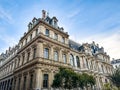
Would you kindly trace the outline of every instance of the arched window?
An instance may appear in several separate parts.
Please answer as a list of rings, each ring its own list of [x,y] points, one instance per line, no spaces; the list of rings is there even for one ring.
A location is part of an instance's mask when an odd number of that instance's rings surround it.
[[[104,70],[103,65],[101,65],[102,69],[103,74],[104,72]]]
[[[66,54],[63,54],[63,62],[66,63],[67,63],[67,61]]]
[[[78,56],[76,56],[77,67],[81,68],[80,67],[80,61]]]
[[[89,70],[88,60],[86,58],[86,68],[88,68]]]
[[[56,51],[54,51],[54,60],[57,61],[58,61],[58,52]]]
[[[49,50],[50,49],[46,48],[44,50],[44,58],[47,58],[48,60],[49,56]]]
[[[72,66],[76,66],[74,64],[74,58],[72,54],[70,54],[70,63]]]

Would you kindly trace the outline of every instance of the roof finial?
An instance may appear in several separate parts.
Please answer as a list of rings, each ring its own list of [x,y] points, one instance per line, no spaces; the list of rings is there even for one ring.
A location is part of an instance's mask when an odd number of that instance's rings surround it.
[[[44,10],[42,10],[42,19],[45,19],[46,15],[46,11]]]
[[[47,12],[47,16],[49,16],[49,9]]]

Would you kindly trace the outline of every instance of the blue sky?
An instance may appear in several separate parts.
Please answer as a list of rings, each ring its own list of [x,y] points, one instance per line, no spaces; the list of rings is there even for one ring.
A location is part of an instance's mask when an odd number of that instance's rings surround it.
[[[55,16],[57,17],[59,21],[59,25],[63,27],[69,34],[71,39],[75,40],[81,44],[87,42],[92,43],[90,42],[94,41],[105,48],[105,51],[109,54],[111,58],[120,58],[120,0],[58,0],[9,0],[0,0],[0,53],[4,52],[10,46],[12,47],[13,45],[18,43],[18,42],[21,36],[22,37],[24,32],[27,31],[27,26],[29,22],[34,18],[32,17],[37,17],[37,18],[41,17],[41,10],[44,9],[49,12],[50,17]]]

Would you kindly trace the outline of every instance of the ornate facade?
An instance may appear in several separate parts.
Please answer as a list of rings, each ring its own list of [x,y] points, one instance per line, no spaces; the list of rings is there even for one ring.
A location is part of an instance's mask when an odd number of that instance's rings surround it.
[[[43,10],[42,13],[42,18],[33,18],[32,23],[31,21],[28,25],[28,32],[24,33],[24,36],[20,39],[19,43],[15,47],[11,48],[4,53],[0,55],[0,90],[46,90],[51,89],[51,85],[54,78],[54,74],[58,72],[58,67],[63,66],[67,68],[71,68],[76,72],[81,73],[85,72],[89,74],[91,74],[95,76],[97,82],[95,87],[100,88],[101,88],[104,83],[109,82],[109,81],[106,76],[110,73],[112,73],[112,66],[110,63],[110,57],[104,52],[104,48],[99,46],[93,42],[90,44],[86,43],[82,44],[76,43],[76,42],[69,39],[69,35],[66,31],[65,33],[63,28],[58,26],[58,21],[56,17],[51,18],[47,15],[45,10]]]

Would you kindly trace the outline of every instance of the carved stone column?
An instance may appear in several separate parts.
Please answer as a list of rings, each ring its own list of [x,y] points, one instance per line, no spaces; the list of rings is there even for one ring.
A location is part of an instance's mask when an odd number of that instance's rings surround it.
[[[67,64],[71,65],[70,64],[70,52],[68,52],[67,55]]]
[[[29,90],[30,79],[29,72],[26,76],[27,80],[26,78],[26,90]]]
[[[80,66],[82,70],[83,68],[83,63],[82,56],[80,56]]]
[[[62,62],[63,62],[62,53],[62,49],[60,47],[59,51],[59,55],[58,53],[59,57],[59,61]]]
[[[54,60],[54,50],[52,44],[49,51],[49,59]]]
[[[44,57],[44,52],[43,43],[41,43],[43,42],[39,43],[40,51],[39,50],[40,54],[40,57]]]
[[[74,56],[74,64],[76,68],[77,66],[76,56],[74,54],[73,58]]]
[[[52,70],[49,77],[50,84],[49,82],[49,87],[52,85],[54,77],[54,74]]]
[[[24,90],[23,89],[24,78],[22,74],[21,79],[20,86],[20,90]]]
[[[86,67],[86,65],[85,58],[82,56],[83,68],[84,70]]]

